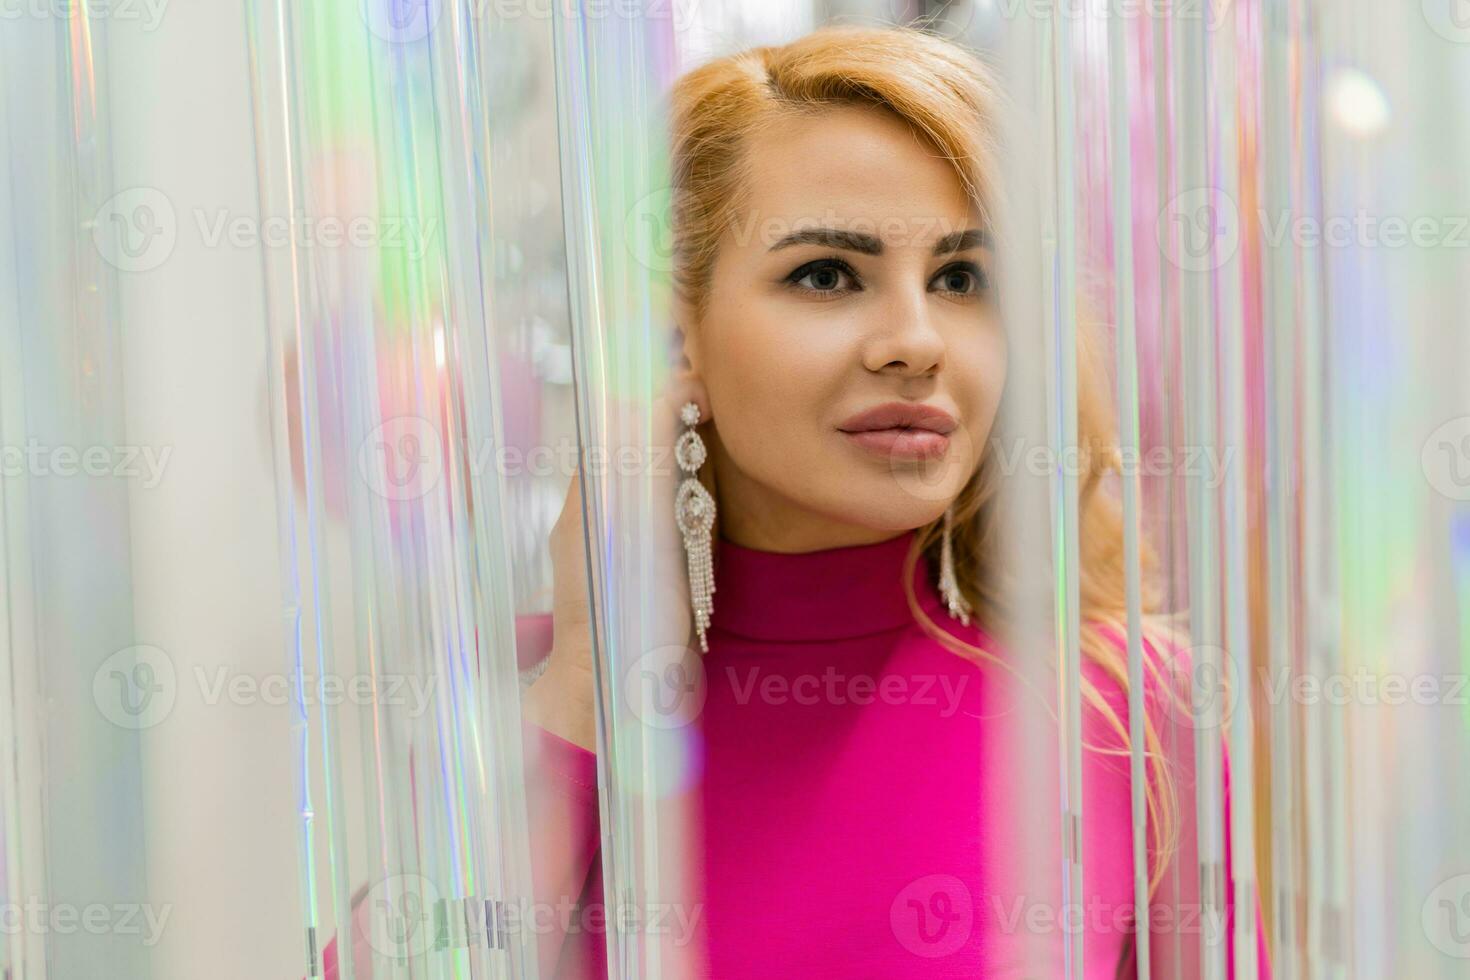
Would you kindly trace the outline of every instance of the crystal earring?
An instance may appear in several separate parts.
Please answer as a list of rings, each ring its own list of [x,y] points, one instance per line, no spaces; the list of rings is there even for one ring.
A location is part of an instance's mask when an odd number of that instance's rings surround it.
[[[678,488],[675,504],[676,523],[682,535],[687,558],[691,605],[702,652],[708,652],[706,634],[713,609],[712,596],[715,589],[711,555],[711,541],[715,510],[714,500],[695,475],[707,458],[706,447],[694,427],[700,422],[699,406],[691,400],[681,408],[680,419],[687,428],[677,441],[675,447],[675,459],[681,470],[688,474]]]
[[[944,523],[942,536],[939,581],[939,589],[951,616],[966,626],[970,625],[971,606],[959,589],[954,568],[951,537],[952,527],[952,508],[947,508],[944,514]]]

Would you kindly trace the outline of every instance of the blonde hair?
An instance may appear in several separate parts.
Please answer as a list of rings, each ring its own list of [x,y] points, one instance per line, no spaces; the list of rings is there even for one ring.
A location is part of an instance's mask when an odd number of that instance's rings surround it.
[[[983,64],[958,45],[917,29],[826,27],[785,45],[756,47],[706,63],[679,78],[672,93],[671,121],[675,287],[698,322],[705,315],[719,241],[746,203],[750,183],[747,146],[753,137],[776,120],[852,104],[884,108],[908,123],[953,165],[963,186],[987,223],[995,193],[998,87]],[[1102,478],[1116,457],[1108,379],[1093,325],[1078,324],[1078,433],[1082,458],[1091,461],[1079,482],[1081,652],[1127,691],[1126,657],[1110,634],[1127,635],[1122,520],[1115,498],[1099,491]],[[988,451],[953,504],[952,549],[959,586],[986,632],[1003,621],[1007,610],[1002,579],[996,454]],[[1147,791],[1151,853],[1150,892],[1157,886],[1178,839],[1178,809],[1156,724],[1146,721]],[[913,570],[921,553],[937,564],[942,521],[921,527],[904,565],[907,602],[923,629],[953,651],[970,659],[1000,662],[994,655],[949,633],[929,619],[912,591]],[[1083,678],[1083,696],[1122,740],[1123,749],[1092,749],[1111,754],[1127,754],[1128,730],[1095,686]],[[1175,634],[1159,610],[1158,592],[1146,586],[1143,606],[1150,615],[1145,632],[1171,641]],[[1155,566],[1152,553],[1144,553],[1145,581]],[[1149,670],[1165,689],[1157,664],[1149,660]],[[709,466],[700,477],[714,493]]]

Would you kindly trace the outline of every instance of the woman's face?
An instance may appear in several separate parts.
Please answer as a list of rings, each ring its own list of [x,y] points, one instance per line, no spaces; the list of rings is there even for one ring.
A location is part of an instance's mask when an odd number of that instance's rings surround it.
[[[706,315],[687,336],[692,377],[702,384],[723,536],[752,548],[801,551],[878,541],[937,519],[975,471],[995,416],[1006,372],[1006,345],[988,282],[991,259],[987,235],[953,168],[899,118],[879,109],[853,106],[779,123],[752,143],[749,199],[719,246]],[[892,405],[931,410],[928,421],[917,415],[859,418],[864,411]]]

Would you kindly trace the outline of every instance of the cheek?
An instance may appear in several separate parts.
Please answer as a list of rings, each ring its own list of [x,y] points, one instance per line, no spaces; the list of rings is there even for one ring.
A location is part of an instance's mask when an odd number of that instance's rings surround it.
[[[988,419],[993,414],[1000,400],[1008,372],[1008,347],[1003,330],[997,324],[987,323],[979,331],[972,329],[956,347],[956,397],[961,400],[968,414],[978,420]]]
[[[813,430],[810,423],[821,422],[820,412],[840,391],[843,366],[852,355],[834,344],[843,334],[830,326],[805,323],[785,310],[761,308],[761,304],[746,304],[722,326],[718,347],[712,353],[709,377],[716,411],[732,429],[761,425],[763,437],[786,441]],[[745,442],[747,433],[733,433],[736,442]]]

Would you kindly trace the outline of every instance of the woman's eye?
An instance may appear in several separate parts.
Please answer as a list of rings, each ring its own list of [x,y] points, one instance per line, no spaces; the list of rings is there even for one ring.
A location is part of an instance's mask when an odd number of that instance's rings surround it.
[[[960,263],[949,267],[939,273],[934,280],[940,291],[961,295],[976,295],[985,291],[988,287],[988,280],[983,270],[975,263]]]
[[[810,262],[793,271],[787,278],[787,282],[808,291],[820,293],[837,293],[849,291],[856,286],[856,275],[844,262],[829,259]]]

